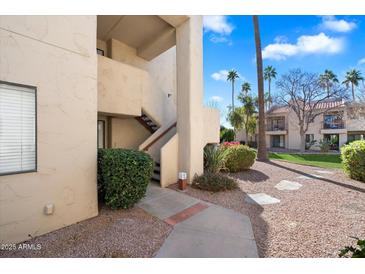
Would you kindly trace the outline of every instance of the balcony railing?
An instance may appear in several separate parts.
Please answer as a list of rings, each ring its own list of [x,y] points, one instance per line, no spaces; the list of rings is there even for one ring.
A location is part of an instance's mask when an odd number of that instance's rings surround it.
[[[329,123],[324,122],[323,125],[323,129],[343,129],[345,128],[345,124],[344,121],[341,121],[337,122],[333,122]]]
[[[266,131],[281,131],[286,130],[285,124],[279,124],[277,125],[267,125],[266,127]]]

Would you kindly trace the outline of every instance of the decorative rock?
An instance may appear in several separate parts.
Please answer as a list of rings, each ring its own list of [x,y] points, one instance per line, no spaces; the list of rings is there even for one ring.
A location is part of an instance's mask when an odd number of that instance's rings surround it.
[[[325,170],[314,170],[317,172],[321,174],[334,174],[334,172]]]
[[[252,204],[256,204],[263,205],[279,203],[280,201],[280,200],[264,193],[258,193],[254,194],[247,194],[245,201]]]
[[[301,188],[302,186],[303,185],[297,182],[286,180],[282,180],[274,187],[278,189],[279,190],[289,190],[289,191],[293,190],[297,190]]]
[[[303,175],[296,177],[299,179],[308,180],[313,179],[311,177]]]

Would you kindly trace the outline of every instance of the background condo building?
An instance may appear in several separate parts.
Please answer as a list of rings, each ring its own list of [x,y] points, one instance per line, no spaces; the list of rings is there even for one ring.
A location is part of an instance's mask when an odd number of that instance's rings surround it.
[[[323,110],[327,110],[322,114],[318,115],[312,123],[309,123],[308,129],[305,135],[306,145],[306,149],[319,150],[318,141],[323,140],[331,141],[331,150],[338,150],[344,144],[350,141],[359,140],[365,137],[365,117],[362,115],[355,115],[357,106],[341,100],[325,102],[318,104],[315,111],[323,112]],[[294,111],[287,107],[273,106],[266,114],[266,144],[268,149],[275,150],[289,149],[292,150],[300,150],[301,143],[299,130],[298,119]],[[239,141],[246,141],[245,131],[241,130],[235,138]],[[255,141],[257,134],[254,136],[250,136],[249,140]]]

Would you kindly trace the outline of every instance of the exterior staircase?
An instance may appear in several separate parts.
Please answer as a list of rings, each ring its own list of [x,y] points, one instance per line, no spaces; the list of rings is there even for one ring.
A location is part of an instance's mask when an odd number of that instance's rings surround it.
[[[142,115],[140,117],[136,117],[135,119],[140,122],[142,126],[143,126],[152,133],[152,134],[158,130],[159,126],[146,114],[142,112]]]
[[[152,177],[151,180],[155,182],[160,183],[161,176],[160,172],[161,174],[161,170],[160,163],[156,161],[155,160],[155,164]]]

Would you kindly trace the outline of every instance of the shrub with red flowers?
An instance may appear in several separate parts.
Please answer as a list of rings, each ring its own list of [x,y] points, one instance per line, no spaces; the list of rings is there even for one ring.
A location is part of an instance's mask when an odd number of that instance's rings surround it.
[[[240,142],[236,141],[231,141],[233,142],[223,142],[223,145],[228,147],[231,146],[240,145]]]

